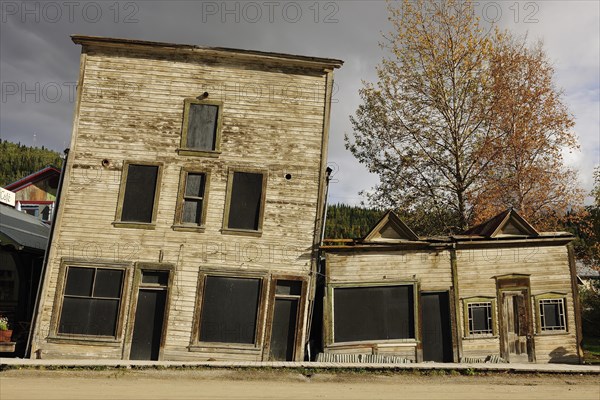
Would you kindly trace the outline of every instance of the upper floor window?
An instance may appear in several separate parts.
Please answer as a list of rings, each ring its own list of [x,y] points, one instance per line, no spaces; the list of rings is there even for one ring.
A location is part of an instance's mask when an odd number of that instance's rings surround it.
[[[118,226],[145,227],[153,226],[156,220],[156,213],[158,204],[158,191],[161,175],[161,169],[159,165],[142,163],[131,163],[125,162],[123,168],[123,172],[117,210],[117,220],[113,225]]]
[[[222,103],[209,100],[186,99],[184,105],[184,112],[181,141],[179,154],[190,155],[201,155],[216,156],[220,151],[220,134],[222,122]]]
[[[260,233],[262,230],[262,222],[264,211],[265,195],[267,178],[266,174],[262,172],[230,171],[229,175],[224,224],[224,229]]]
[[[176,211],[174,229],[179,230],[190,230],[188,229],[200,230],[204,227],[206,218],[208,186],[208,172],[183,170],[181,176],[180,187],[178,197],[178,203]]]

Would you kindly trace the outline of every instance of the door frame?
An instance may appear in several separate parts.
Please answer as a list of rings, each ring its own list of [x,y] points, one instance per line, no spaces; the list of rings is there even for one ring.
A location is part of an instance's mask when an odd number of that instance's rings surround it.
[[[161,271],[169,273],[166,291],[165,308],[163,318],[163,325],[161,331],[161,337],[159,351],[158,360],[162,360],[167,332],[170,307],[175,268],[174,264],[160,263],[136,263],[131,294],[130,298],[129,313],[122,355],[122,359],[126,360],[130,359],[130,357],[137,307],[139,292],[140,288],[144,288],[151,289],[151,287],[146,287],[141,282],[143,270]]]
[[[522,274],[509,274],[495,277],[497,289],[498,331],[500,346],[500,356],[504,359],[510,362],[507,329],[507,322],[504,317],[504,295],[508,292],[521,292],[524,298],[526,313],[526,325],[527,329],[526,342],[527,353],[529,362],[536,362],[535,351],[535,343],[533,329],[533,319],[532,300],[530,286],[530,275]]]
[[[265,339],[262,357],[263,361],[269,361],[274,315],[276,297],[281,297],[276,294],[277,281],[301,281],[302,285],[300,297],[294,296],[295,299],[298,299],[298,307],[296,319],[296,324],[294,346],[293,361],[302,361],[303,350],[304,338],[306,334],[307,297],[308,285],[308,281],[305,277],[290,275],[272,275],[270,281],[268,297],[267,320],[265,330]],[[280,298],[286,298],[284,295]]]
[[[450,290],[435,290],[431,291],[419,291],[419,330],[420,334],[419,341],[421,345],[420,354],[421,361],[424,361],[423,356],[424,349],[423,344],[423,331],[422,327],[423,323],[423,310],[422,295],[437,294],[446,294],[448,302],[448,310],[440,310],[442,312],[447,311],[449,316],[448,322],[449,324],[448,329],[449,327],[450,343],[451,361],[447,362],[456,362],[457,355],[456,350],[455,324],[454,317],[453,296],[453,292]]]

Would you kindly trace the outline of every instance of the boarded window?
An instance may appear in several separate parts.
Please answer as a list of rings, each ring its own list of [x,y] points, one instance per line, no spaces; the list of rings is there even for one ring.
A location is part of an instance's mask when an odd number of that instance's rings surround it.
[[[231,187],[229,210],[227,227],[231,229],[259,230],[262,207],[263,181],[264,175],[260,173],[233,172],[233,181]]]
[[[492,303],[490,302],[474,302],[467,305],[468,311],[468,331],[470,335],[487,334],[493,334]]]
[[[204,295],[202,304],[199,341],[212,342],[254,344],[256,339],[257,320],[261,285],[261,279],[207,276],[204,287]]]
[[[541,331],[549,331],[566,330],[566,324],[564,306],[564,299],[560,298],[561,299],[544,299],[539,301],[539,307],[541,327]]]
[[[203,225],[202,214],[204,198],[206,175],[202,173],[189,173],[186,175],[185,190],[183,200],[183,206],[182,210],[181,223],[188,224]]]
[[[217,105],[203,104],[196,104],[190,103],[187,116],[188,120],[186,139],[186,148],[201,151],[215,151],[216,147],[218,120],[219,108]]]
[[[153,219],[154,206],[159,167],[150,165],[140,165],[128,164],[127,178],[122,206],[121,221],[126,222],[134,222],[151,223]]]
[[[345,288],[334,288],[334,342],[340,342],[374,340],[403,339],[415,338],[414,321],[414,301],[412,285],[404,285],[400,286],[359,287]]]
[[[121,299],[124,271],[119,269],[112,269],[77,267],[68,267],[62,309],[58,330],[59,334],[70,334],[100,336],[116,336],[116,329]]]

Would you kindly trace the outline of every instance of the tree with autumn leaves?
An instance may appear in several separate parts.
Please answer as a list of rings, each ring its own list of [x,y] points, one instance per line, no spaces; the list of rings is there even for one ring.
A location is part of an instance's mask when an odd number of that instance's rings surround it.
[[[351,120],[354,128],[353,136],[346,136],[346,146],[358,160],[379,176],[380,182],[369,195],[370,205],[396,209],[409,223],[429,226],[425,233],[445,233],[461,231],[468,226],[486,219],[509,207],[513,207],[540,229],[554,229],[563,222],[566,211],[582,204],[583,192],[577,187],[575,171],[565,167],[562,156],[563,149],[577,150],[578,146],[573,129],[574,121],[553,81],[553,70],[540,43],[528,48],[525,39],[516,39],[509,32],[487,27],[478,19],[472,2],[461,0],[405,0],[400,7],[388,4],[393,29],[381,46],[388,54],[377,68],[377,83],[365,82],[360,92],[362,103]],[[429,224],[422,224],[423,217],[432,220]]]

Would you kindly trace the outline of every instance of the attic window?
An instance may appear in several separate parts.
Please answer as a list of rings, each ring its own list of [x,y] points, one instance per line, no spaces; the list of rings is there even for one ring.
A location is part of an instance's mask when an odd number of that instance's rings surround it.
[[[186,99],[184,105],[184,111],[181,142],[179,154],[188,155],[201,155],[213,156],[218,155],[220,147],[220,135],[222,120],[222,103],[214,101],[193,99]]]

